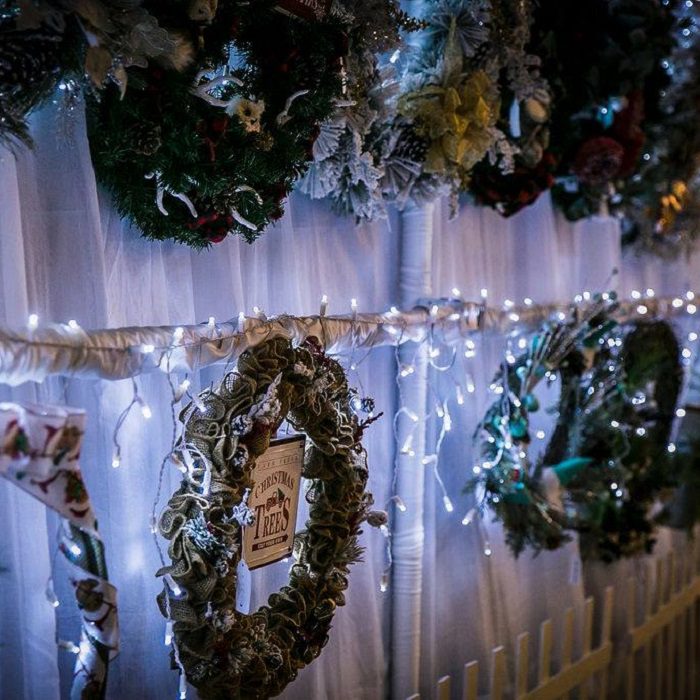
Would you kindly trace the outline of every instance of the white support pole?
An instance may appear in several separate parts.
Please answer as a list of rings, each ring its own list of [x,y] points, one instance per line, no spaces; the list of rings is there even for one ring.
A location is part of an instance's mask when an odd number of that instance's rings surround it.
[[[413,367],[412,373],[399,379],[403,405],[411,410],[411,415],[400,414],[397,427],[398,435],[398,469],[396,490],[406,505],[406,511],[396,513],[392,542],[393,563],[391,587],[392,613],[391,656],[392,660],[391,685],[393,698],[400,700],[418,692],[420,661],[422,566],[424,543],[423,508],[425,475],[425,416],[428,386],[427,344],[416,345],[410,342],[400,348],[399,356],[402,366]],[[403,309],[412,307],[418,299],[432,297],[431,266],[434,204],[419,207],[412,206],[403,211],[400,262],[400,298]]]

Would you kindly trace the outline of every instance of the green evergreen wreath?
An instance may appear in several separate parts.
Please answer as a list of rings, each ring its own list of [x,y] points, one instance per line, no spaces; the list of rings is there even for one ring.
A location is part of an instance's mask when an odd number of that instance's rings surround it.
[[[507,543],[517,556],[528,545],[536,550],[557,548],[570,538],[565,529],[567,516],[546,499],[542,482],[543,468],[554,463],[540,460],[534,463],[528,458],[527,450],[531,440],[529,415],[541,408],[534,391],[541,381],[554,382],[559,374],[565,386],[567,374],[580,374],[599,348],[604,347],[616,326],[611,314],[616,306],[614,294],[598,295],[591,306],[579,317],[575,312],[565,319],[548,322],[532,339],[526,351],[510,362],[505,362],[493,385],[499,395],[488,409],[475,434],[477,462],[474,468],[475,476],[466,488],[479,494],[478,510],[482,515],[488,508],[503,525]],[[589,463],[575,456],[553,467],[561,479]],[[606,388],[597,394],[584,392],[588,399],[597,402],[607,395],[611,379],[605,377]],[[589,386],[595,380],[591,374],[588,379]]]
[[[363,520],[380,525],[386,513],[369,510],[373,499],[365,490],[368,474],[361,440],[364,429],[373,419],[360,422],[351,409],[352,394],[340,364],[326,356],[314,338],[295,348],[285,339],[270,340],[246,352],[239,359],[237,371],[227,375],[218,390],[203,392],[197,406],[184,409],[185,433],[177,452],[193,466],[160,518],[160,533],[168,539],[172,564],[158,573],[171,577],[185,593],[185,597],[162,593],[159,600],[162,612],[174,621],[175,650],[189,682],[196,686],[204,699],[265,698],[279,694],[300,669],[315,659],[327,641],[335,607],[343,605],[349,566],[359,560],[361,552],[357,539]],[[289,584],[269,598],[268,605],[247,616],[236,611],[236,567],[241,557],[241,526],[252,523],[252,514],[246,504],[254,460],[265,452],[283,419],[309,436],[310,442],[302,475],[312,483],[306,496],[311,508],[305,531],[297,535]]]
[[[303,20],[279,12],[272,0],[194,2],[153,0],[145,4],[161,24],[187,36],[196,48],[195,60],[189,68],[177,72],[154,64],[129,67],[129,87],[123,97],[114,85],[90,102],[88,111],[90,143],[97,177],[111,191],[120,214],[134,222],[148,238],[173,239],[198,248],[220,241],[232,231],[252,242],[271,221],[283,215],[282,202],[308,164],[319,123],[330,115],[341,88],[341,59],[346,51],[345,21],[334,16]],[[196,5],[208,6],[214,14],[192,13]]]
[[[496,377],[503,387],[502,397],[491,406],[477,433],[481,461],[471,489],[482,486],[484,496],[478,508],[489,507],[504,526],[507,542],[517,556],[527,545],[539,550],[558,548],[574,530],[579,533],[582,558],[609,561],[653,549],[656,523],[649,511],[657,498],[676,483],[667,448],[682,377],[679,348],[672,328],[664,321],[639,321],[621,326],[613,318],[614,305],[602,308],[600,299],[583,319],[548,324],[532,341],[530,348]],[[532,390],[543,376],[552,382],[558,376],[561,383],[557,425],[542,457],[532,466],[525,453],[529,442],[529,413],[540,408]],[[557,478],[562,503],[553,503],[545,492],[546,468]]]
[[[582,558],[610,562],[625,556],[651,552],[655,543],[656,522],[650,511],[656,500],[678,482],[668,445],[683,375],[679,345],[672,327],[665,321],[638,321],[623,328],[620,352],[617,362],[622,368],[620,392],[614,401],[604,403],[597,412],[586,414],[569,407],[560,413],[560,421],[545,461],[556,461],[555,445],[560,436],[566,436],[565,454],[588,458],[602,469],[585,469],[574,474],[565,486],[572,511],[569,525],[578,531]],[[603,356],[602,372],[611,360]]]

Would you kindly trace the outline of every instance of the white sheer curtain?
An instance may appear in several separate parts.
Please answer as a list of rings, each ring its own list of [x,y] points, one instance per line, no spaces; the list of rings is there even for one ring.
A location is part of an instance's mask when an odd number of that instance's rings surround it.
[[[201,254],[173,244],[146,242],[119,219],[95,184],[84,129],[78,122],[72,143],[62,143],[55,133],[52,108],[34,118],[35,150],[0,154],[0,324],[20,326],[32,312],[45,321],[76,320],[85,327],[199,322],[209,317],[230,318],[257,305],[270,314],[316,312],[322,293],[330,296],[329,312],[347,312],[352,297],[363,310],[384,310],[399,301],[400,216],[374,225],[358,225],[298,196],[292,196],[283,219],[252,246],[233,238]],[[533,559],[527,552],[516,562],[505,549],[501,532],[492,524],[464,527],[460,521],[471,500],[460,492],[469,473],[470,435],[488,400],[486,389],[503,348],[504,338],[482,338],[471,368],[478,389],[454,415],[455,426],[441,453],[440,469],[456,510],[446,514],[432,473],[426,473],[420,638],[422,690],[426,692],[439,673],[459,674],[465,660],[485,657],[495,643],[505,643],[524,628],[534,632],[542,618],[583,601],[584,584],[573,568],[577,545]],[[122,468],[111,469],[112,431],[118,415],[131,398],[131,382],[91,382],[67,379],[0,392],[1,399],[58,401],[87,408],[88,428],[82,466],[100,520],[111,576],[119,591],[122,652],[111,668],[108,698],[174,698],[177,684],[163,641],[164,624],[156,606],[158,557],[148,527],[161,459],[172,433],[166,378],[151,376],[138,379],[139,389],[155,413],[150,424],[134,413],[121,432]],[[447,206],[437,206],[433,220],[432,295],[439,296],[458,286],[466,298],[476,298],[485,286],[493,303],[530,297],[537,301],[564,300],[580,290],[604,287],[614,265],[622,270],[612,283],[622,291],[653,286],[658,293],[677,293],[697,279],[698,259],[665,262],[622,258],[616,222],[604,218],[570,225],[555,215],[545,196],[535,206],[506,221],[492,211],[464,206],[456,220],[448,220]],[[75,638],[78,621],[59,569],[55,574],[58,593],[66,603],[55,612],[43,597],[55,545],[55,524],[37,504],[0,482],[0,611],[0,696],[20,700],[59,698],[59,669],[64,697],[69,684],[72,660],[58,656],[54,637]],[[346,608],[338,610],[329,646],[284,694],[285,698],[381,698],[389,693],[391,591],[380,593],[379,582],[384,563],[384,538],[373,530],[364,534],[365,562],[353,568]],[[394,457],[391,417],[396,407],[394,351],[383,349],[344,358],[353,382],[362,385],[386,415],[368,434],[371,486],[380,507],[389,496]],[[257,578],[254,602],[259,604],[284,578],[284,565],[276,565]],[[199,377],[202,386],[216,380],[221,372],[213,367]],[[177,486],[177,475],[166,472],[164,498]],[[437,372],[434,385],[452,381]],[[434,445],[434,426],[429,426],[428,443]],[[488,542],[492,556],[482,554]]]

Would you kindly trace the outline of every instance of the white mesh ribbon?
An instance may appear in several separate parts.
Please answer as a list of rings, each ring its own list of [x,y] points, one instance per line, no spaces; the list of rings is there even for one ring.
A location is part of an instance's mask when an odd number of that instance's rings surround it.
[[[78,409],[8,403],[0,403],[0,474],[59,514],[64,521],[60,549],[67,562],[68,574],[82,618],[80,644],[73,649],[77,655],[71,694],[73,700],[104,697],[109,661],[117,655],[119,634],[115,588],[108,580],[103,544],[97,531],[97,522],[81,474],[79,459],[84,431],[85,413]]]

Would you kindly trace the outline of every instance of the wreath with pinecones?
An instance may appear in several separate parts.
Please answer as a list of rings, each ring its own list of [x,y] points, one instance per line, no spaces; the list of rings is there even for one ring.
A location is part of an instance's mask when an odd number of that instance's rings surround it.
[[[190,683],[197,687],[202,698],[265,698],[279,694],[301,668],[315,660],[326,643],[335,608],[344,604],[350,565],[358,561],[361,553],[357,540],[363,520],[379,525],[387,515],[381,511],[370,511],[372,497],[366,490],[368,472],[361,442],[364,429],[373,419],[360,420],[351,409],[352,393],[340,364],[326,356],[314,338],[295,348],[286,339],[272,339],[242,354],[236,371],[227,375],[217,390],[206,391],[183,413],[184,435],[175,453],[192,467],[159,519],[160,533],[170,541],[169,552],[173,564],[158,572],[178,584],[167,586],[159,599],[162,612],[174,622],[174,655]],[[242,528],[252,522],[253,515],[246,505],[254,463],[267,449],[283,419],[310,439],[302,474],[310,483],[305,497],[311,507],[305,530],[296,536],[289,583],[270,597],[267,605],[249,615],[236,612],[237,565],[241,557]],[[172,593],[179,587],[185,596]]]

